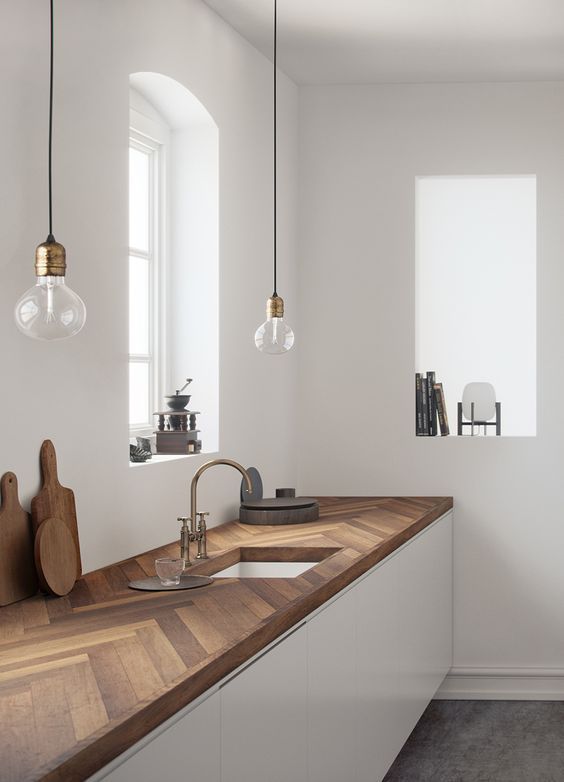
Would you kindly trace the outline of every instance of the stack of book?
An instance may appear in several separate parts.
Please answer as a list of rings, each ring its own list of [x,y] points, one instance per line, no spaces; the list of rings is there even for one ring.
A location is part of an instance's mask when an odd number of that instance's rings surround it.
[[[441,436],[450,435],[443,387],[442,383],[436,383],[435,372],[427,372],[425,375],[421,373],[415,373],[416,407],[416,436],[436,436],[439,432]]]

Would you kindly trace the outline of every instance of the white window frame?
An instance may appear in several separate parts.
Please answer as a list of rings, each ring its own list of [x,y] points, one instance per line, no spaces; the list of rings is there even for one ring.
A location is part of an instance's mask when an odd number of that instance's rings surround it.
[[[129,148],[133,147],[149,155],[149,223],[148,252],[129,246],[128,257],[138,257],[148,260],[150,272],[149,287],[149,354],[128,354],[128,364],[135,362],[148,363],[150,376],[148,421],[129,424],[130,437],[150,435],[155,429],[155,420],[153,415],[160,407],[166,380],[167,364],[166,344],[167,262],[167,201],[166,197],[168,180],[167,169],[170,133],[164,122],[148,116],[130,106]]]

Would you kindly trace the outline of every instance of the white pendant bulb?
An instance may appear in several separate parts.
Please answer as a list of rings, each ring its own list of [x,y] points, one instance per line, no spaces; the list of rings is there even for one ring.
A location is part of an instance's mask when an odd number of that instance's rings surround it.
[[[273,132],[273,210],[274,214],[273,231],[273,294],[267,301],[266,312],[267,320],[259,326],[255,333],[255,345],[259,351],[273,355],[285,353],[291,349],[294,343],[294,334],[291,328],[284,320],[284,301],[277,293],[277,0],[274,0],[273,53]]]
[[[65,248],[54,239],[52,228],[52,153],[54,18],[53,0],[50,0],[50,76],[48,166],[49,212],[49,234],[46,241],[37,247],[35,261],[36,283],[20,297],[15,308],[15,319],[18,329],[28,337],[41,340],[58,340],[73,336],[81,330],[86,320],[86,308],[81,298],[65,284],[66,256]]]

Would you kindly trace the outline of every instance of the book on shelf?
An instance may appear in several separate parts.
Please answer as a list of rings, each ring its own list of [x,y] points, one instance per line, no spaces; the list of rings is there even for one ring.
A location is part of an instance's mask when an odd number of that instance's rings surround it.
[[[436,374],[433,370],[425,373],[415,373],[415,423],[417,436],[445,436],[449,434],[449,426],[443,387],[442,383],[436,383]]]
[[[450,434],[449,428],[447,411],[442,383],[435,383],[433,387],[437,410],[439,424],[441,436],[446,436]]]
[[[434,386],[436,378],[434,371],[427,373],[428,405],[429,427],[429,436],[437,436],[437,421],[436,406],[434,390]]]
[[[421,378],[422,398],[422,436],[429,436],[429,399],[427,378],[426,376]]]
[[[421,373],[416,373],[415,378],[416,406],[416,434],[420,437],[423,433],[422,414],[422,394],[421,377]]]

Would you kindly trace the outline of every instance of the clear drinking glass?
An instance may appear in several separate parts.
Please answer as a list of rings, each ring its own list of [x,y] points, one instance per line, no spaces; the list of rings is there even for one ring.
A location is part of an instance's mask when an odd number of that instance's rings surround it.
[[[159,558],[155,560],[155,570],[163,586],[167,586],[178,585],[180,582],[180,577],[184,568],[184,560],[181,558]]]

